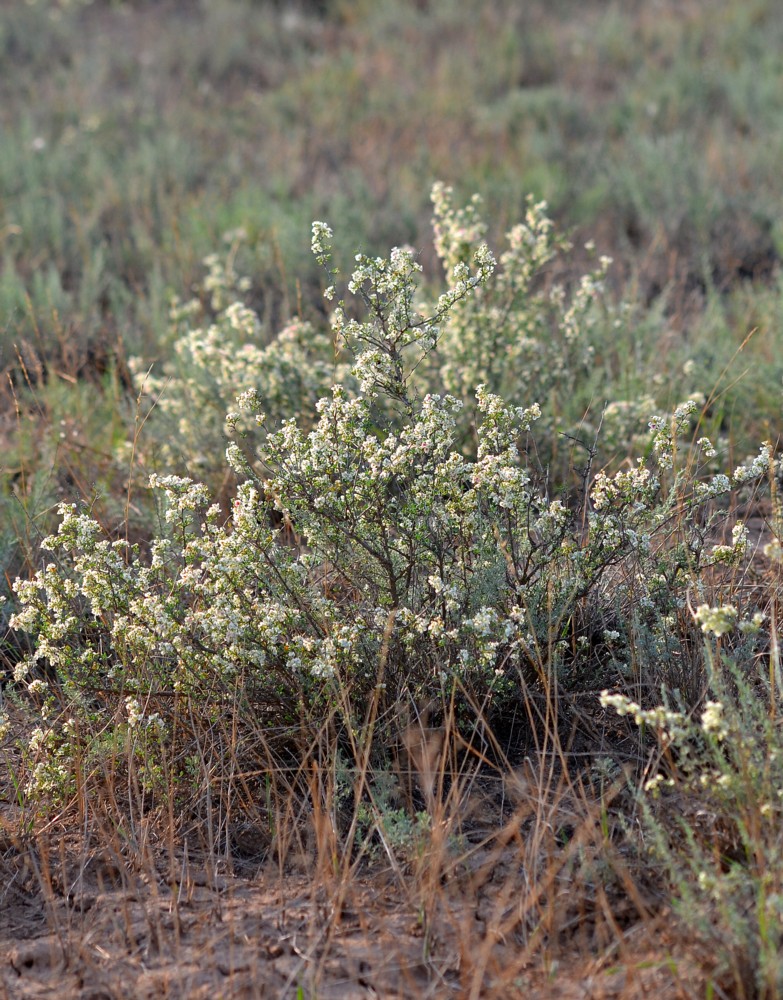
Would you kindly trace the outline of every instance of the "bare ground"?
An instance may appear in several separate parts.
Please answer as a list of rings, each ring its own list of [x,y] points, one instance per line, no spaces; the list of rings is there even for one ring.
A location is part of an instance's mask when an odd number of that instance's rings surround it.
[[[457,865],[438,865],[438,876],[428,885],[428,863],[404,872],[380,861],[340,878],[315,862],[281,865],[278,861],[223,863],[160,847],[147,849],[143,866],[104,848],[76,850],[77,837],[43,833],[23,844],[5,825],[0,902],[0,997],[19,998],[208,998],[313,997],[324,998],[417,997],[636,998],[683,998],[704,995],[704,963],[696,961],[663,908],[654,913],[655,900],[610,878],[605,886],[575,876],[567,864],[548,863],[532,892],[518,840],[506,836],[465,849]]]

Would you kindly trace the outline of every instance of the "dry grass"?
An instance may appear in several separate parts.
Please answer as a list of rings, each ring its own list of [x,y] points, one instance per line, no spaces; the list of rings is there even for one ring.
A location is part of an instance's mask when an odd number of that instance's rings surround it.
[[[0,968],[0,981],[7,997],[389,997],[549,997],[689,997],[703,994],[710,963],[676,926],[654,871],[641,855],[632,794],[621,771],[612,779],[566,754],[553,732],[540,734],[539,744],[515,767],[487,737],[481,750],[467,743],[450,724],[430,728],[423,719],[400,733],[394,780],[396,802],[427,814],[427,824],[400,836],[391,805],[369,763],[352,775],[353,789],[309,762],[310,794],[245,812],[244,821],[219,816],[184,831],[167,802],[146,801],[132,781],[94,780],[57,814],[45,819],[8,804],[14,791],[7,785],[2,810],[2,904],[0,908],[0,948],[8,957]],[[225,760],[225,774],[209,774],[216,785],[241,771],[238,760]]]

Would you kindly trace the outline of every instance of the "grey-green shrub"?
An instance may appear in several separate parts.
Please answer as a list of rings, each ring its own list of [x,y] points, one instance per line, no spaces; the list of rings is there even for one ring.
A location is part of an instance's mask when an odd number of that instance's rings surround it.
[[[17,680],[29,682],[39,661],[56,673],[59,695],[39,676],[32,682],[62,768],[74,718],[94,726],[101,704],[111,707],[109,725],[127,725],[130,698],[137,734],[145,705],[155,718],[156,740],[171,737],[163,695],[198,699],[205,717],[225,713],[227,692],[234,713],[308,744],[328,716],[357,733],[373,699],[391,718],[402,699],[421,704],[458,697],[487,716],[517,704],[531,688],[550,693],[553,681],[567,681],[566,664],[591,655],[586,599],[607,607],[644,608],[648,630],[667,630],[668,617],[712,566],[741,562],[747,549],[741,528],[731,546],[691,546],[662,591],[656,582],[670,558],[672,526],[686,538],[701,512],[723,497],[769,476],[774,460],[769,446],[730,475],[699,477],[697,451],[688,444],[699,406],[692,400],[651,421],[650,459],[616,472],[597,472],[577,506],[550,495],[549,483],[530,456],[544,408],[534,399],[510,402],[481,383],[463,396],[425,389],[427,371],[437,386],[456,346],[442,331],[469,330],[467,302],[476,297],[478,337],[492,332],[488,313],[481,312],[496,274],[495,257],[481,242],[464,253],[441,235],[450,280],[430,310],[418,308],[419,265],[411,250],[396,248],[384,259],[359,255],[347,287],[358,307],[339,300],[331,320],[336,343],[352,361],[348,374],[308,412],[298,373],[285,368],[286,391],[246,388],[226,420],[237,436],[226,453],[239,482],[228,519],[205,486],[178,475],[152,475],[151,485],[165,496],[165,524],[146,555],[124,541],[107,541],[90,513],[65,503],[58,532],[43,543],[53,559],[31,579],[15,584],[20,606],[12,624],[37,636],[37,650],[17,668]],[[219,396],[240,377],[269,386],[270,368],[257,371],[222,350],[219,331],[253,332],[253,314],[243,306],[225,305],[223,277],[216,285],[218,321],[209,351],[190,350],[190,359],[222,377]],[[580,322],[587,323],[583,283],[572,296],[549,297],[546,308],[568,344],[580,342]],[[313,224],[313,253],[330,268],[329,227]],[[475,448],[465,448],[464,410],[470,409]],[[632,637],[611,629],[601,642],[631,644]],[[457,216],[444,207],[440,231],[455,230]],[[281,419],[288,400],[295,400],[291,418]],[[622,656],[611,653],[609,671],[616,671]],[[202,424],[216,437],[220,423]],[[329,299],[338,275],[330,270]],[[262,365],[267,354],[247,352]],[[177,405],[189,398],[181,385]]]
[[[646,774],[640,796],[647,841],[655,864],[662,865],[674,909],[687,933],[710,950],[714,979],[733,995],[773,999],[783,990],[783,879],[783,840],[781,836],[782,752],[778,711],[781,688],[780,662],[775,639],[769,657],[759,658],[755,639],[764,626],[764,615],[742,618],[732,604],[712,607],[705,603],[694,610],[705,636],[707,696],[698,713],[690,714],[664,704],[645,710],[625,696],[603,692],[602,703],[635,720],[658,744],[657,765]],[[746,636],[732,655],[721,655],[720,644],[730,636]]]

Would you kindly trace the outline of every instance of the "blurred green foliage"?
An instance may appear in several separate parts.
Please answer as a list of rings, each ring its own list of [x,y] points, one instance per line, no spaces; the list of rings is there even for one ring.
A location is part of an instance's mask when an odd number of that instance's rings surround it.
[[[57,430],[47,423],[61,396],[89,381],[96,400],[81,431],[92,440],[107,421],[123,419],[131,436],[134,392],[124,364],[132,355],[159,371],[172,358],[167,306],[172,293],[186,299],[203,275],[203,257],[221,247],[226,231],[245,229],[240,270],[251,279],[261,347],[296,317],[324,326],[322,283],[308,252],[311,219],[330,220],[337,234],[336,259],[408,243],[419,251],[427,279],[436,279],[427,193],[436,178],[454,185],[460,199],[477,190],[484,198],[494,244],[524,213],[527,195],[546,199],[557,225],[571,232],[576,251],[550,276],[567,284],[591,265],[584,241],[615,258],[608,277],[614,298],[628,302],[597,342],[592,392],[574,402],[563,426],[585,419],[592,428],[606,403],[652,397],[661,408],[689,393],[717,391],[711,419],[739,456],[771,433],[783,375],[780,285],[783,116],[783,24],[774,0],[706,0],[608,3],[603,0],[516,3],[492,0],[475,10],[453,0],[329,0],[288,4],[247,0],[135,2],[32,2],[0,6],[0,372],[6,465],[35,471],[43,453],[25,442]],[[115,475],[97,461],[87,492]],[[103,392],[108,372],[123,398]],[[38,428],[18,434],[21,418]],[[739,361],[734,355],[753,329]]]

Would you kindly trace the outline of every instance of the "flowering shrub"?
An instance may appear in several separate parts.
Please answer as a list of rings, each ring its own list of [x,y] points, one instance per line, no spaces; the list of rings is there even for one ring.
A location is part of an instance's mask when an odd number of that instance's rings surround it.
[[[437,367],[437,377],[444,390],[467,402],[462,424],[471,428],[478,417],[472,398],[476,386],[481,384],[514,405],[529,403],[531,397],[549,403],[538,429],[537,444],[547,454],[551,448],[551,437],[575,387],[585,380],[592,367],[594,352],[591,333],[600,316],[604,279],[611,261],[602,257],[597,270],[583,277],[569,298],[564,287],[545,281],[546,266],[570,245],[556,233],[546,213],[546,204],[529,200],[525,220],[507,233],[508,248],[499,256],[499,266],[492,280],[481,283],[474,295],[460,299],[443,319],[433,360]],[[454,209],[452,189],[437,183],[433,189],[435,248],[448,278],[479,249],[486,229],[478,214],[480,200],[476,196],[466,208]]]
[[[235,272],[236,234],[227,234],[233,241],[225,260],[215,253],[204,260],[208,270],[198,296],[184,303],[176,300],[172,303],[170,335],[174,343],[174,358],[158,375],[148,371],[140,359],[131,359],[137,390],[156,402],[150,424],[156,439],[161,465],[197,473],[216,487],[225,474],[224,456],[227,428],[243,430],[246,456],[251,457],[255,424],[241,412],[249,398],[264,410],[267,425],[275,426],[294,414],[304,423],[315,414],[315,404],[334,382],[345,378],[345,367],[336,367],[331,340],[304,321],[293,321],[264,345],[261,322],[256,312],[244,304],[241,297],[249,290],[249,281]]]
[[[418,305],[419,265],[412,250],[396,248],[385,258],[358,257],[347,288],[357,306],[338,300],[332,318],[334,341],[351,362],[344,379],[315,400],[329,367],[290,331],[264,349],[252,345],[258,322],[250,310],[229,301],[234,278],[215,258],[208,284],[217,321],[206,330],[189,331],[179,343],[180,357],[200,370],[197,379],[178,378],[163,405],[180,421],[179,444],[196,449],[195,432],[214,442],[226,426],[233,435],[226,457],[240,481],[227,519],[205,485],[177,475],[154,475],[149,484],[165,498],[164,527],[146,554],[122,541],[109,542],[88,512],[64,503],[58,532],[43,543],[54,558],[32,578],[15,584],[20,606],[12,624],[37,636],[36,651],[16,668],[21,682],[43,661],[68,701],[68,718],[92,718],[104,703],[127,732],[175,738],[164,704],[180,698],[199,698],[205,718],[226,712],[226,694],[238,718],[308,740],[331,712],[349,732],[357,732],[373,700],[388,720],[406,698],[417,704],[457,698],[491,716],[590,657],[590,618],[596,607],[644,610],[646,627],[664,651],[672,651],[670,618],[711,564],[741,561],[745,549],[741,530],[727,553],[706,555],[696,516],[733,487],[766,476],[773,460],[768,446],[747,468],[699,484],[674,462],[698,413],[692,400],[652,422],[651,458],[628,469],[598,472],[581,507],[554,496],[538,462],[530,461],[546,411],[533,397],[518,398],[523,381],[550,396],[563,370],[549,370],[558,351],[584,353],[598,277],[583,281],[569,300],[563,292],[531,292],[530,276],[556,245],[540,206],[531,206],[525,225],[515,230],[499,276],[473,208],[454,213],[447,190],[436,188],[436,244],[451,279],[432,307]],[[597,645],[610,652],[600,669],[623,673],[633,622],[604,632]],[[328,226],[313,224],[313,252],[329,273],[328,299],[335,298],[338,273],[331,268]],[[516,364],[528,373],[505,398],[506,375]],[[674,521],[688,544],[677,556],[668,541]],[[206,380],[216,389],[212,420],[201,388]],[[46,698],[48,727],[61,727],[52,697]],[[217,401],[232,407],[224,422]]]
[[[400,354],[421,352],[407,374],[412,392],[450,395],[462,402],[462,411],[454,415],[460,449],[476,453],[476,424],[480,418],[475,391],[480,384],[512,405],[529,405],[531,395],[550,404],[540,415],[536,441],[540,460],[546,462],[564,410],[571,410],[575,388],[584,384],[592,372],[594,328],[607,307],[601,295],[609,260],[603,257],[597,270],[583,278],[572,295],[546,280],[546,268],[569,244],[555,233],[544,203],[530,203],[524,221],[507,234],[508,247],[498,260],[485,258],[468,290],[468,263],[486,252],[477,196],[466,208],[455,208],[451,189],[438,183],[433,190],[435,247],[450,287],[429,306],[417,305],[429,318],[428,325],[413,325],[399,344]],[[304,321],[294,321],[265,344],[259,316],[242,301],[250,282],[237,273],[235,261],[241,232],[226,234],[230,245],[224,258],[216,253],[206,258],[207,273],[196,297],[184,303],[175,299],[171,311],[171,335],[175,358],[156,375],[139,359],[131,360],[138,390],[156,402],[146,429],[156,440],[162,466],[193,473],[217,487],[225,471],[222,461],[227,431],[242,429],[241,448],[250,462],[259,440],[250,410],[262,410],[266,427],[278,427],[284,418],[296,418],[301,427],[311,425],[316,403],[337,383],[351,396],[367,390],[364,367],[381,364],[383,352],[364,350],[352,376],[349,359],[357,328],[343,324],[341,308],[334,310],[332,337]],[[388,261],[359,255],[347,289],[376,311],[385,297],[396,297],[395,283],[405,281],[407,292],[399,298],[400,314],[387,319],[405,329],[405,312],[413,314],[421,267],[409,250],[395,248]],[[319,222],[313,229],[312,252],[325,267],[328,261],[328,228]],[[334,298],[336,273],[329,272],[326,300]],[[632,412],[645,419],[649,408]]]

